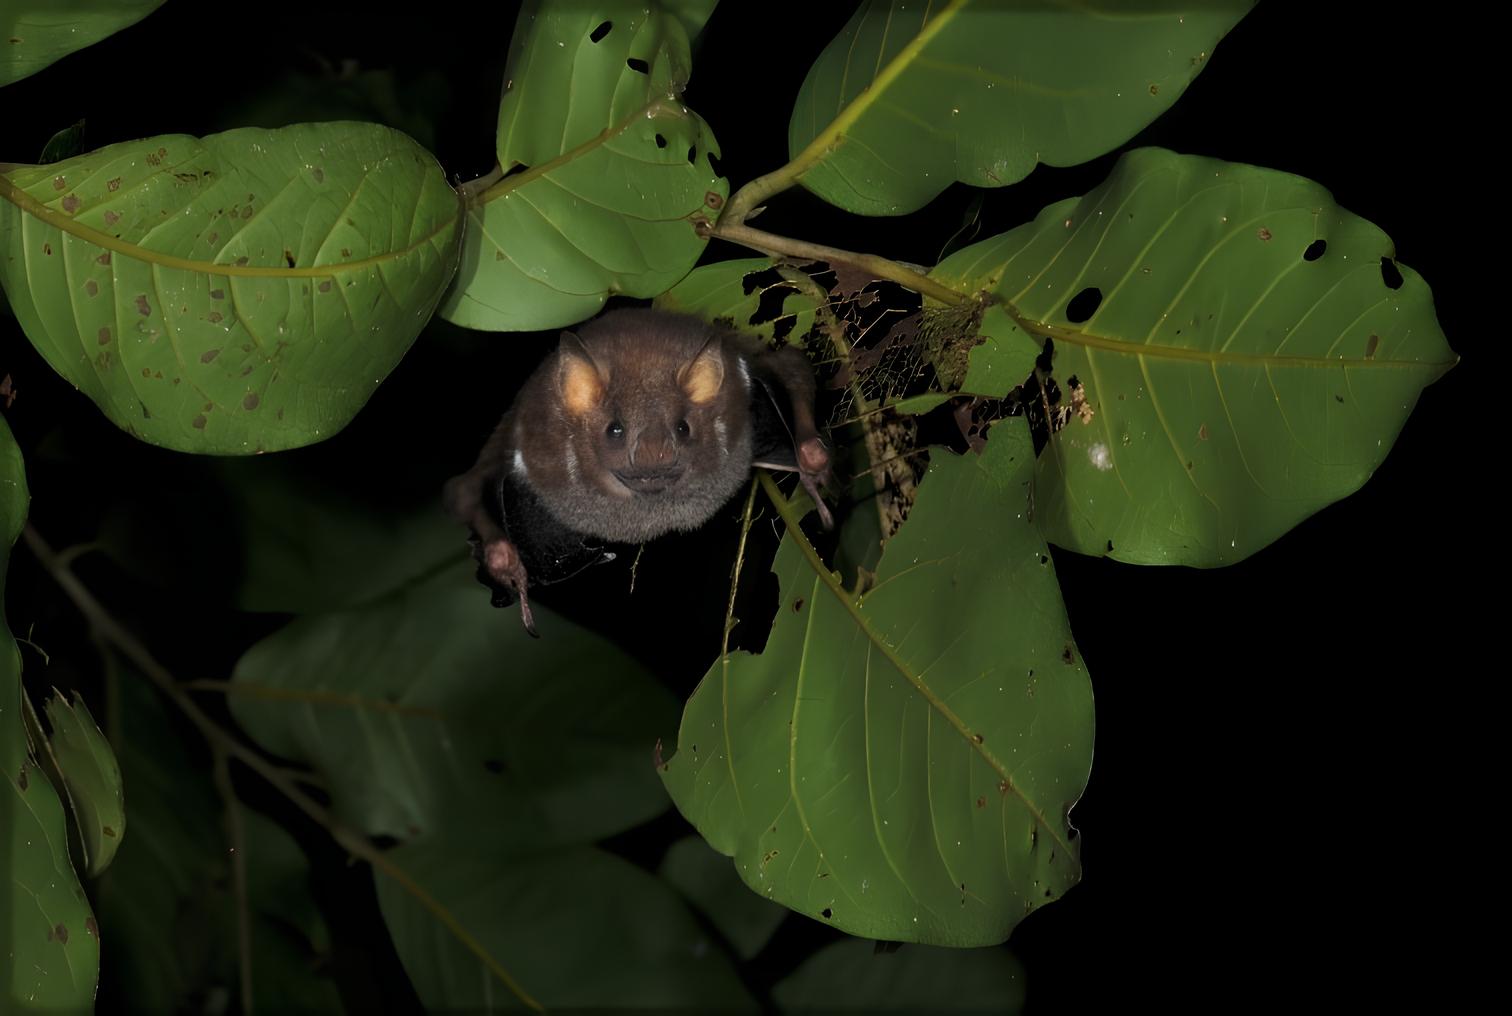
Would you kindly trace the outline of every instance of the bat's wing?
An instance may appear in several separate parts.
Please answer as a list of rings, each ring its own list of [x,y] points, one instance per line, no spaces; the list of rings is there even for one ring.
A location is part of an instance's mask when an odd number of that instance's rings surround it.
[[[791,415],[791,403],[786,392],[760,373],[753,373],[750,412],[752,432],[753,466],[785,471],[798,471]]]
[[[606,549],[604,544],[566,527],[548,512],[536,494],[527,485],[515,482],[511,471],[507,471],[484,491],[485,508],[500,527],[520,557],[531,586],[547,585],[566,580],[592,566],[613,561],[617,555]],[[477,580],[491,590],[493,607],[507,607],[515,601],[512,591],[496,582],[483,563],[481,543],[473,537],[474,555],[479,564]]]

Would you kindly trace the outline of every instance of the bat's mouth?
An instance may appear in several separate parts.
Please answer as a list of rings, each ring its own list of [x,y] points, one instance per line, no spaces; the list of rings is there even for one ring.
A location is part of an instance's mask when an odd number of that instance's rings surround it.
[[[629,490],[639,495],[659,495],[674,487],[682,477],[684,471],[681,467],[676,469],[651,472],[614,472],[615,477]]]

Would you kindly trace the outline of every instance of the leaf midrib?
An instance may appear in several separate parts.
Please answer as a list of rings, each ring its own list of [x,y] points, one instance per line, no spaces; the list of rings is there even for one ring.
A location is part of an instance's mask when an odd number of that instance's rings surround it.
[[[1076,852],[1060,833],[1046,818],[1040,808],[1023,793],[1005,766],[985,746],[985,742],[978,742],[970,729],[919,677],[914,671],[875,630],[867,617],[824,564],[802,531],[797,514],[766,471],[760,471],[759,475],[764,491],[786,525],[789,534],[819,579],[835,598],[870,642],[915,689],[938,714],[955,728],[962,739],[997,774],[1009,793],[1018,798],[1036,823],[1079,865]]]

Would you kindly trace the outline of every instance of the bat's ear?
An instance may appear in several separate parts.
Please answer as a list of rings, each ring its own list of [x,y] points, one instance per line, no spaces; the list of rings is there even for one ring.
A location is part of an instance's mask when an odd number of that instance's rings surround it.
[[[695,404],[704,404],[713,400],[720,391],[725,371],[724,361],[718,335],[711,337],[697,354],[679,370],[677,380],[691,402]]]
[[[572,416],[583,416],[602,403],[605,394],[607,379],[601,368],[574,333],[562,332],[558,353],[558,384],[563,404]]]

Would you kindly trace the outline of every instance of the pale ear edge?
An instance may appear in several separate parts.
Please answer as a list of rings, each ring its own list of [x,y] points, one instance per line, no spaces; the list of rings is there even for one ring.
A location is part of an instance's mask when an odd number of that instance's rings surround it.
[[[721,333],[713,330],[698,350],[678,371],[676,379],[679,387],[697,404],[702,404],[712,401],[723,388],[725,381],[725,365],[722,353]],[[703,398],[699,398],[695,392],[690,390],[689,383],[690,376],[697,366],[706,356],[711,357],[719,378],[718,382]]]

